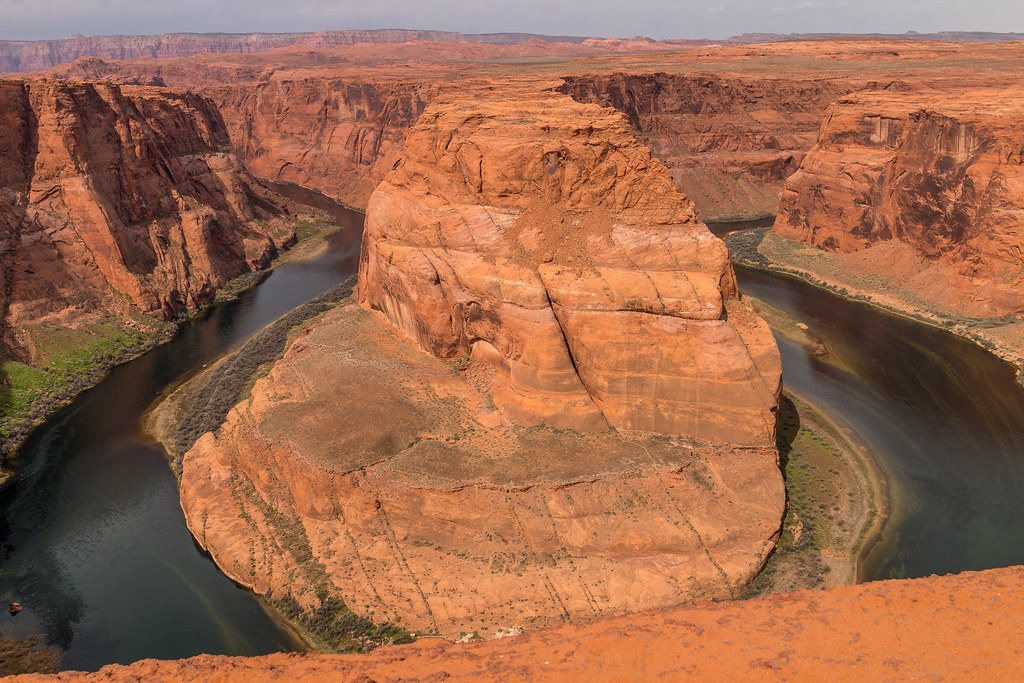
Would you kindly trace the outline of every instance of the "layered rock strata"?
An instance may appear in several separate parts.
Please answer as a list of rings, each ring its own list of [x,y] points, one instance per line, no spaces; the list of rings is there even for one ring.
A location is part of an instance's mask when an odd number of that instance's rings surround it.
[[[403,158],[369,200],[360,272],[359,301],[377,316],[351,304],[309,326],[215,434],[205,434],[183,458],[182,504],[194,535],[230,576],[256,590],[315,609],[328,595],[341,597],[354,611],[451,637],[474,632],[484,635],[709,597],[734,597],[759,571],[777,539],[785,498],[774,442],[775,414],[780,388],[780,360],[769,329],[739,297],[728,256],[618,113],[552,93],[483,91],[428,107],[408,138]]]
[[[421,113],[437,87],[417,79],[403,80],[389,79],[312,77],[294,80],[213,87],[203,90],[217,105],[235,142],[236,152],[255,175],[276,181],[291,182],[320,190],[350,205],[364,208],[374,188],[401,156],[402,145],[409,129]]]
[[[181,502],[193,534],[231,578],[277,599],[290,598],[313,610],[328,596],[340,597],[356,613],[394,622],[412,630],[455,638],[472,632],[487,637],[554,623],[575,622],[647,607],[667,606],[702,597],[728,598],[739,594],[766,561],[780,527],[785,495],[774,449],[737,449],[674,438],[576,432],[514,425],[498,413],[486,389],[488,368],[479,362],[448,363],[422,354],[356,305],[336,310],[305,330],[275,367],[231,413],[217,434],[206,433],[183,458]]]
[[[1024,235],[1020,228],[1024,214],[1024,175],[1021,152],[1024,147],[1019,111],[1024,92],[1011,86],[949,93],[926,89],[903,93],[860,93],[839,99],[828,111],[817,143],[786,185],[774,231],[779,235],[844,255],[839,261],[869,274],[875,269],[885,288],[896,287],[945,314],[975,317],[1003,316],[1024,311]]]
[[[430,107],[407,138],[403,159],[372,196],[368,207],[360,269],[359,302],[380,314],[424,350],[440,358],[466,354],[490,364],[495,373],[491,388],[501,412],[516,422],[582,430],[614,429],[672,434],[747,447],[772,447],[781,373],[778,352],[766,324],[740,298],[726,248],[694,216],[692,203],[676,191],[668,171],[637,140],[620,113],[557,96],[522,96],[510,102],[493,94],[477,101],[462,100]]]
[[[153,88],[120,87],[108,84],[32,79],[0,81],[0,227],[3,239],[0,262],[3,285],[0,313],[9,350],[20,345],[12,339],[12,328],[28,324],[75,324],[91,314],[107,313],[126,306],[169,319],[210,302],[217,288],[239,272],[266,266],[278,248],[295,238],[278,205],[269,200],[231,151],[227,133],[219,113],[210,101],[198,95]]]
[[[824,109],[839,96],[858,86],[848,80],[792,77],[786,78],[733,77],[708,74],[663,73],[621,73],[568,76],[559,90],[579,101],[611,106],[625,113],[641,140],[651,148],[653,155],[668,166],[678,189],[693,200],[704,220],[734,220],[775,214],[784,181],[798,168],[807,150],[813,145]]]

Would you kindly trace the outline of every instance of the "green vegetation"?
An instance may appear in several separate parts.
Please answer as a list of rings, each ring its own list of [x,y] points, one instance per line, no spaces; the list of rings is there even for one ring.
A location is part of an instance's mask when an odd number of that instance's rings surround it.
[[[137,327],[127,325],[118,319],[110,318],[79,328],[33,326],[20,329],[20,335],[31,340],[35,362],[31,365],[9,359],[0,361],[0,452],[9,452],[39,423],[51,412],[100,379],[112,365],[139,355],[172,334],[175,325],[147,318]]]
[[[377,624],[352,612],[341,600],[335,597],[325,597],[316,609],[304,610],[294,598],[287,596],[280,599],[271,599],[270,603],[287,619],[298,627],[305,637],[319,644],[327,644],[330,652],[366,652],[382,644],[400,644],[413,642],[414,638],[408,631],[392,623]]]
[[[780,406],[777,441],[787,494],[787,512],[775,552],[760,575],[748,589],[746,597],[775,592],[822,587],[854,581],[856,561],[865,538],[879,518],[880,494],[864,457],[857,452],[858,446],[845,437],[808,403],[793,395],[784,394]]]
[[[4,637],[0,639],[0,676],[8,676],[24,674],[56,674],[61,653],[39,646],[38,637],[22,641]]]

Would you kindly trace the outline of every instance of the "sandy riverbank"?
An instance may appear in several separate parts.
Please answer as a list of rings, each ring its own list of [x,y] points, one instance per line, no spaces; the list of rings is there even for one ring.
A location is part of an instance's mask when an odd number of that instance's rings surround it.
[[[1024,317],[1017,315],[988,318],[975,318],[955,315],[922,298],[902,285],[908,275],[901,270],[885,268],[894,245],[885,243],[851,255],[828,252],[774,234],[769,227],[734,232],[724,238],[734,261],[746,267],[793,276],[847,299],[868,303],[891,313],[945,330],[976,343],[1017,368],[1019,380],[1024,366]]]

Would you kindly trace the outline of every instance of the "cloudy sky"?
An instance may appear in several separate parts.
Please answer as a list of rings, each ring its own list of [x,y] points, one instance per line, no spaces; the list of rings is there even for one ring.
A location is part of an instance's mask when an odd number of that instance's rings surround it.
[[[60,38],[70,35],[151,34],[170,32],[253,32],[310,31],[334,29],[413,28],[474,32],[523,32],[624,37],[642,35],[657,38],[722,38],[745,32],[883,32],[960,30],[1024,32],[1024,3],[1017,0],[594,0],[422,0],[0,0],[0,39],[13,40]]]

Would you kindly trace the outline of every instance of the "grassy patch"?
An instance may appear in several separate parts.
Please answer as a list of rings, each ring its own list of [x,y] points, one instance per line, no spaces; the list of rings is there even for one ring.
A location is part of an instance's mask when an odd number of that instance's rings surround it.
[[[79,328],[31,326],[21,327],[20,334],[29,339],[35,360],[32,366],[11,359],[0,361],[0,452],[9,452],[38,424],[51,412],[100,379],[111,366],[139,355],[173,334],[174,324],[147,318],[140,327],[131,327],[114,318],[108,318]]]
[[[796,397],[784,394],[780,408],[777,440],[787,495],[787,512],[776,550],[763,571],[747,591],[748,596],[853,582],[855,565],[865,535],[875,522],[880,504],[877,486],[872,484],[870,473],[865,472],[858,446],[847,439],[809,404]]]
[[[414,638],[408,631],[392,623],[376,624],[369,619],[355,614],[337,597],[326,597],[317,608],[305,610],[290,595],[280,599],[269,599],[270,604],[299,629],[302,634],[318,645],[318,649],[325,649],[335,652],[366,652],[382,644],[400,644],[412,642]]]
[[[57,672],[60,654],[39,645],[37,638],[22,641],[4,637],[0,639],[0,676],[7,676],[23,674],[53,674]]]

